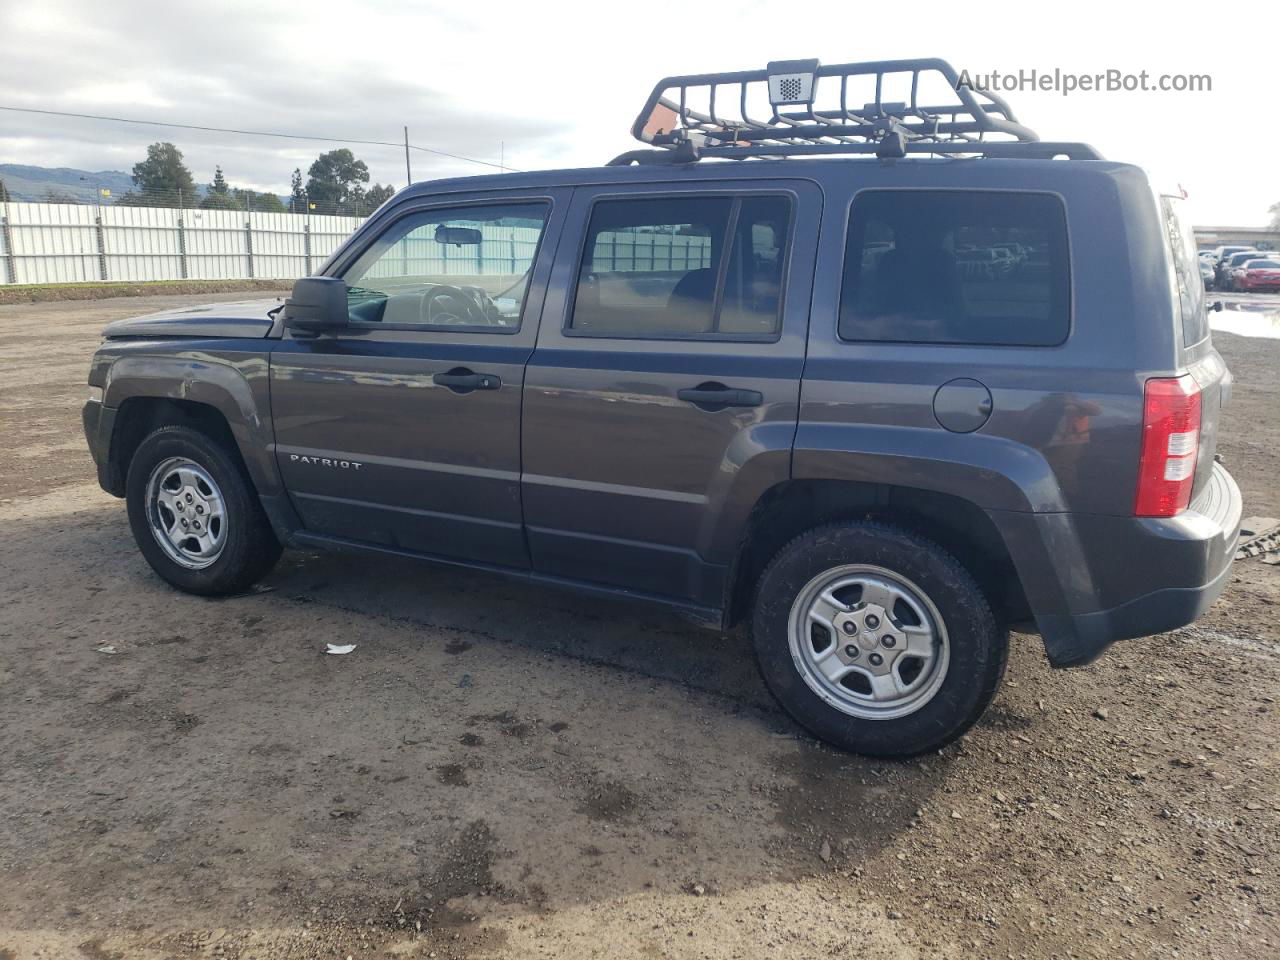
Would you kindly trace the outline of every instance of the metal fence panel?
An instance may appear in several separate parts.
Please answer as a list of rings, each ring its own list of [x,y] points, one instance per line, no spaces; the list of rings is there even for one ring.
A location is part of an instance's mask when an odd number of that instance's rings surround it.
[[[102,225],[106,276],[111,280],[136,281],[183,279],[178,224],[180,213],[177,209],[161,208],[105,206],[98,209]]]
[[[194,279],[244,279],[250,277],[248,251],[246,244],[245,215],[242,211],[211,210],[188,210],[185,220],[185,236],[188,255],[188,277]]]
[[[62,283],[100,280],[100,266],[94,215],[95,208],[77,205],[61,205],[21,202],[6,203],[4,213],[8,226],[7,232],[12,248],[8,253],[12,260],[15,275],[14,282],[20,284],[47,283]]]
[[[307,218],[287,213],[250,213],[248,219],[254,262],[254,277],[295,279],[308,273],[306,253],[306,236],[295,227],[294,220]]]
[[[313,262],[313,269],[318,269],[337,249],[362,221],[362,218],[333,215],[312,215],[310,219],[311,239]]]
[[[78,204],[61,204],[7,201],[0,204],[0,283],[35,284],[81,282],[259,278],[292,280],[317,270],[364,220],[348,216]]]

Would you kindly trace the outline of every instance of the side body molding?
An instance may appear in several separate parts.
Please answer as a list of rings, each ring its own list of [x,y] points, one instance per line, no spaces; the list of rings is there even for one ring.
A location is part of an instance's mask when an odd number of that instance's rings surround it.
[[[793,478],[848,480],[911,487],[959,496],[988,511],[1060,512],[1066,509],[1059,484],[1048,461],[1035,449],[1006,438],[977,434],[956,434],[936,429],[865,424],[801,423],[797,431],[793,464]]]

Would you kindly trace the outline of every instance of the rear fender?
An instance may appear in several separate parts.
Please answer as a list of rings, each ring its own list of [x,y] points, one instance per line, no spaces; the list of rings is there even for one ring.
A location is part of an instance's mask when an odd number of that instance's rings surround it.
[[[855,481],[929,490],[965,499],[982,509],[992,520],[1016,569],[1030,610],[1043,629],[1057,615],[1097,608],[1097,593],[1085,554],[1052,467],[1036,449],[1001,437],[871,425],[802,424],[798,431],[793,461],[793,478]],[[1054,637],[1042,629],[1053,657]]]
[[[834,423],[830,424],[802,424],[797,433],[792,472],[793,479],[826,479],[859,481],[931,490],[963,498],[986,510],[1038,512],[1062,512],[1066,509],[1062,491],[1050,465],[1037,449],[1005,438],[980,434],[960,434],[934,429]]]

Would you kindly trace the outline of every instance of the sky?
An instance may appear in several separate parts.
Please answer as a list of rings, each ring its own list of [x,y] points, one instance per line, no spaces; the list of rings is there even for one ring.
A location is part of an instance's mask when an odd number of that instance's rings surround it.
[[[1280,5],[1264,3],[1228,15],[1202,4],[1129,4],[1080,0],[1071,4],[915,2],[905,3],[806,2],[594,3],[558,2],[342,2],[89,0],[0,1],[0,105],[342,138],[401,141],[406,124],[413,144],[524,170],[597,165],[633,146],[629,127],[656,81],[665,75],[763,67],[769,60],[816,57],[826,63],[927,56],[943,58],[974,75],[1025,70],[1095,73],[1208,74],[1213,88],[1206,92],[1004,92],[1019,119],[1048,140],[1083,140],[1111,159],[1140,164],[1163,188],[1185,188],[1190,218],[1199,225],[1263,226],[1280,195],[1280,121],[1273,96]],[[287,192],[290,172],[340,144],[263,138],[0,111],[0,162],[128,171],[155,139],[176,142],[199,183],[210,180],[218,163],[232,185]],[[403,147],[351,146],[378,182],[405,185]],[[491,172],[493,168],[414,152],[413,180]]]

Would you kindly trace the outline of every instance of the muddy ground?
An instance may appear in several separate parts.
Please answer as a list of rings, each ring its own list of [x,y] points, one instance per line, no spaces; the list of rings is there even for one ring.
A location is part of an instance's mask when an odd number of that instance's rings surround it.
[[[1221,602],[1195,627],[1121,645],[1090,669],[1050,672],[1035,638],[1016,635],[1006,684],[983,723],[945,753],[899,764],[869,761],[817,746],[770,703],[742,641],[715,639],[645,609],[408,565],[291,552],[258,594],[214,602],[178,594],[153,577],[132,544],[121,504],[96,488],[78,421],[87,361],[103,321],[183,302],[178,298],[0,307],[0,803],[0,958],[559,958],[1280,957],[1280,757],[1280,567],[1241,562]],[[1220,448],[1247,496],[1247,513],[1280,516],[1280,341],[1216,337],[1238,380]],[[359,645],[345,658],[322,654],[328,640]]]

